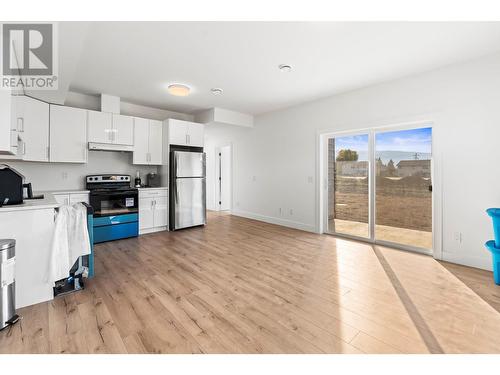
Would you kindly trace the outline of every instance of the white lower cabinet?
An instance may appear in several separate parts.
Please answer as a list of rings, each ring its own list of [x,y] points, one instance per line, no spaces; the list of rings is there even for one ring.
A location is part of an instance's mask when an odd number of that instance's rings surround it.
[[[144,189],[139,189],[139,234],[144,234],[159,231],[166,230],[168,223],[168,188],[146,188]]]
[[[19,210],[0,212],[0,238],[12,238],[16,240],[15,288],[16,296],[16,309],[53,299],[53,284],[46,281],[46,271],[49,266],[48,262],[51,257],[51,244],[55,226],[54,225],[55,211],[52,207],[47,209]]]
[[[75,192],[76,193],[66,192],[62,193],[58,192],[53,192],[55,193],[52,193],[54,197],[59,204],[66,205],[74,205],[72,204],[83,202],[88,204],[89,202],[89,193],[85,193]]]

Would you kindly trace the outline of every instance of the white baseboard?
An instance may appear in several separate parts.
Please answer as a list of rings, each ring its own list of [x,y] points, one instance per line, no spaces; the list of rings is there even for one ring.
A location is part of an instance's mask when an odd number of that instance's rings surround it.
[[[449,262],[463,265],[482,269],[492,271],[492,264],[491,255],[487,253],[487,249],[484,249],[486,255],[483,257],[464,256],[464,254],[460,254],[449,252],[443,251],[442,256],[442,260]]]
[[[281,218],[272,217],[258,214],[244,211],[236,210],[232,210],[231,213],[233,215],[243,217],[260,221],[292,228],[310,232],[316,233],[316,229],[314,225],[311,225],[299,222],[289,220]]]

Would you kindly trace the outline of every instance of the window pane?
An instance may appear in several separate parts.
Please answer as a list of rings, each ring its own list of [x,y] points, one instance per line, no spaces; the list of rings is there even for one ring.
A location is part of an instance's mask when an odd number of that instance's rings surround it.
[[[404,245],[428,249],[432,249],[432,188],[431,173],[432,127],[407,130],[384,132],[377,133],[375,137],[375,157],[376,185],[375,200],[376,204],[375,231],[375,239],[388,241]]]
[[[328,144],[328,181],[329,185],[328,232],[345,234],[369,238],[369,226],[368,222],[369,214],[368,175],[369,171],[368,152],[368,134],[360,134],[362,135],[331,138]]]

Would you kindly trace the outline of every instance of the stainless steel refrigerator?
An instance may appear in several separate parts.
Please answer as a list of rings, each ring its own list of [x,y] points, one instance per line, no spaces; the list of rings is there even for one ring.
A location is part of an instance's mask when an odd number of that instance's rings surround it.
[[[171,184],[170,230],[174,230],[206,224],[206,164],[205,153],[201,152],[177,151],[172,151],[171,157],[173,170]]]

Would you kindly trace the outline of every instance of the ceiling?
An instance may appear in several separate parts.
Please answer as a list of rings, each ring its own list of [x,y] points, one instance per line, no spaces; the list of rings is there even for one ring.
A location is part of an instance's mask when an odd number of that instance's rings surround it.
[[[453,22],[443,23],[387,22],[175,22],[93,22],[77,29],[82,40],[78,46],[80,56],[66,64],[64,48],[70,48],[67,38],[75,38],[75,32],[65,34],[64,29],[75,25],[63,25],[60,29],[60,75],[70,82],[69,89],[80,93],[93,94],[105,93],[119,96],[130,102],[171,110],[191,113],[212,107],[219,107],[251,114],[259,114],[385,81],[429,70],[492,53],[500,49],[500,22],[481,23]],[[167,86],[172,83],[183,83],[193,88],[189,97],[175,97],[167,94]],[[287,73],[279,71],[278,64],[291,64],[292,70]],[[223,95],[215,96],[209,90],[217,86],[224,90]]]

